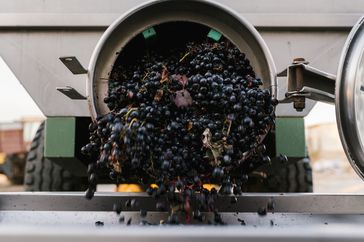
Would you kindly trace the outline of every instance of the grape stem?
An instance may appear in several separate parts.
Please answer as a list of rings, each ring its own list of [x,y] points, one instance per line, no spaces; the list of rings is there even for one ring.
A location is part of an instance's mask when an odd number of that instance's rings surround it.
[[[189,55],[190,55],[190,52],[188,52],[178,61],[181,62]]]

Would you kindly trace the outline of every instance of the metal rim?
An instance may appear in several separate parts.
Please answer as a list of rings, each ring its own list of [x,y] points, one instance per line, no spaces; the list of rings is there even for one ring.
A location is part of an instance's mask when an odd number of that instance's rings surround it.
[[[236,12],[222,5],[215,2],[200,0],[184,0],[183,2],[180,0],[158,0],[148,2],[137,7],[124,14],[109,27],[98,42],[90,60],[88,71],[87,89],[88,103],[91,115],[91,117],[95,120],[98,115],[103,113],[102,112],[99,107],[106,104],[103,104],[100,96],[106,95],[100,91],[98,94],[96,88],[102,76],[110,73],[112,66],[115,61],[117,56],[115,54],[128,42],[135,36],[136,32],[139,33],[143,30],[153,25],[163,23],[163,21],[146,23],[142,28],[138,28],[132,33],[130,33],[128,37],[124,36],[124,41],[115,45],[112,51],[107,51],[112,54],[107,57],[107,61],[103,62],[103,74],[100,74],[98,63],[101,57],[105,58],[104,54],[106,46],[110,46],[110,42],[118,30],[120,30],[120,25],[128,21],[133,21],[133,16],[146,12],[149,8],[167,5],[171,3],[175,4],[179,4],[179,8],[187,6],[198,5],[204,5],[206,8],[215,10],[215,11],[207,13],[191,12],[191,9],[188,13],[193,15],[196,21],[199,19],[198,15],[209,14],[211,19],[218,19],[220,14],[228,15],[230,18],[239,23],[239,28],[233,30],[236,32],[246,31],[249,35],[248,37],[251,45],[255,45],[264,60],[259,60],[259,63],[265,63],[263,72],[269,72],[266,76],[270,79],[269,87],[271,88],[272,96],[276,97],[277,90],[276,71],[272,56],[264,41],[256,29]],[[219,28],[225,23],[223,23],[219,26],[211,26],[203,22],[195,21],[196,22],[209,26],[218,30],[240,48],[239,44],[235,43],[233,37],[237,38],[237,36],[231,36]],[[169,21],[189,21],[189,19],[175,19]],[[167,13],[160,11],[162,15]],[[247,48],[252,48],[248,44]]]
[[[342,52],[337,74],[336,87],[336,115],[338,130],[343,147],[347,157],[351,165],[358,175],[364,180],[364,148],[360,132],[364,132],[364,130],[358,129],[361,120],[359,120],[357,115],[363,111],[358,109],[357,102],[357,86],[361,79],[364,81],[363,69],[364,53],[364,16],[353,27],[347,39]]]

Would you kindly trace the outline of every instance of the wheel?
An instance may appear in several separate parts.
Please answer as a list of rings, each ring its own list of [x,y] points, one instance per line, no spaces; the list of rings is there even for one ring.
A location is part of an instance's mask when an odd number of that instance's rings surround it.
[[[296,162],[290,163],[283,169],[281,169],[279,173],[270,174],[267,178],[267,186],[270,192],[313,192],[312,171],[309,161],[309,158],[304,158]]]
[[[24,181],[25,190],[28,191],[84,191],[86,188],[86,182],[81,178],[75,177],[67,170],[66,170],[51,160],[44,157],[44,121],[39,127],[33,140],[31,144],[31,147],[26,160],[25,174]]]
[[[249,182],[250,186],[249,186],[248,190],[252,192],[313,192],[312,171],[309,158],[304,158],[296,161],[290,161],[286,164],[282,164],[269,166],[264,168],[254,176],[254,173],[252,181]]]

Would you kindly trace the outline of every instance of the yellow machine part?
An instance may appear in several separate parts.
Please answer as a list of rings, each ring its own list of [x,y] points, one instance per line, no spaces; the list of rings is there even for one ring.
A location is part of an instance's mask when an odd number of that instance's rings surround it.
[[[144,190],[140,185],[136,184],[119,184],[116,189],[117,192],[144,192]],[[219,190],[220,187],[218,185],[214,184],[203,184],[203,188],[204,188],[210,191],[213,187],[214,188],[217,190]],[[149,185],[153,188],[157,188],[159,187],[155,184],[154,184]]]
[[[119,184],[116,189],[117,192],[144,192],[143,188],[140,185],[136,184]]]
[[[208,189],[206,190],[211,191],[212,188],[214,188],[218,191],[220,188],[221,187],[215,184],[203,184],[203,188]]]
[[[0,165],[4,164],[6,160],[6,154],[1,152],[0,153]]]

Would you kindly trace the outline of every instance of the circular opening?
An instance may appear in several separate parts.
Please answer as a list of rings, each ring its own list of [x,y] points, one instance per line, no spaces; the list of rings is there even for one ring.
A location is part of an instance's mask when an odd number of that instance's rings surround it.
[[[114,71],[115,67],[133,63],[133,62],[151,51],[164,55],[172,49],[184,49],[189,42],[202,42],[208,39],[208,34],[211,29],[208,27],[201,24],[191,22],[181,21],[179,22],[170,22],[157,25],[145,30],[134,37],[122,50],[115,62],[114,67],[111,73]],[[145,36],[143,33],[147,34],[151,32],[155,33],[149,36]]]
[[[128,120],[130,128],[135,122],[145,123],[154,120],[165,129],[169,121],[173,121],[173,117],[169,114],[160,122],[159,117],[163,116],[165,110],[176,115],[183,113],[184,117],[203,120],[214,128],[204,130],[198,130],[198,135],[209,137],[221,137],[221,132],[228,136],[232,128],[241,127],[238,132],[242,132],[241,136],[235,138],[243,145],[240,150],[241,154],[237,159],[247,160],[253,156],[256,148],[263,141],[271,126],[270,120],[274,107],[271,102],[270,93],[259,89],[264,89],[263,82],[257,77],[249,60],[233,43],[217,31],[198,23],[183,21],[175,21],[156,25],[145,30],[138,34],[128,42],[115,59],[108,83],[108,94],[105,99],[110,111]],[[158,109],[158,117],[153,116],[151,109]],[[212,142],[220,142],[220,138],[211,138]],[[129,114],[139,110],[133,119]],[[212,118],[209,122],[202,117]],[[162,80],[166,72],[166,81]],[[247,142],[245,136],[249,136],[249,142]],[[212,145],[207,140],[205,145]],[[212,149],[217,154],[221,152],[216,150]],[[218,62],[214,62],[215,57]],[[129,110],[124,112],[124,108]]]
[[[271,55],[259,33],[244,19],[240,15],[229,9],[217,3],[208,1],[190,0],[181,1],[177,0],[164,0],[144,4],[126,13],[113,23],[104,34],[97,45],[91,58],[88,70],[88,96],[91,115],[94,120],[99,115],[105,115],[109,110],[107,106],[103,101],[108,92],[108,81],[115,65],[118,65],[135,60],[137,56],[144,52],[148,48],[160,48],[172,45],[177,46],[192,40],[203,40],[206,36],[210,29],[214,29],[230,40],[241,52],[245,53],[258,77],[262,79],[263,83],[263,88],[270,88],[274,97],[276,96],[276,78],[275,67]],[[154,29],[157,34],[146,41],[143,36],[143,31],[147,30],[154,25]]]

